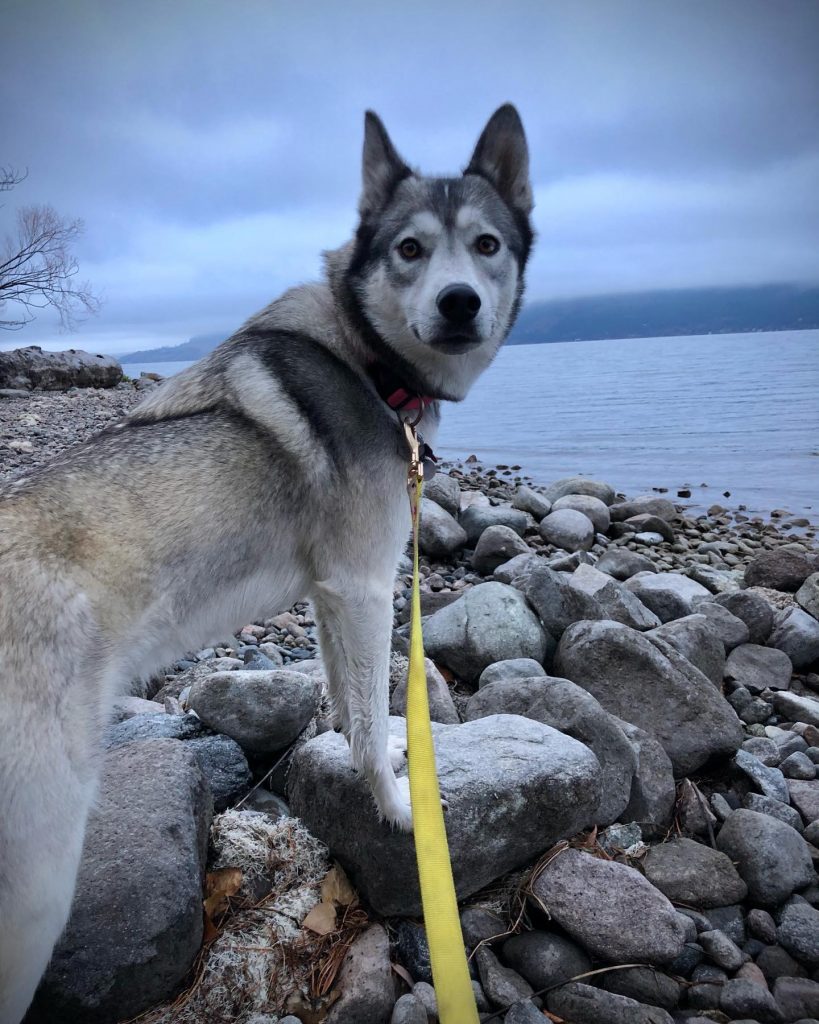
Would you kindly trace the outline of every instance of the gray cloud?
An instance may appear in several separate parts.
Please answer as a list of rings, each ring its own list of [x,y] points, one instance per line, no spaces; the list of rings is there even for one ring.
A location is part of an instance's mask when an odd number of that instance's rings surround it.
[[[2,19],[0,163],[29,168],[29,177],[0,209],[0,228],[18,203],[45,202],[86,221],[80,268],[105,294],[104,312],[70,337],[72,343],[117,351],[182,340],[201,331],[227,330],[284,288],[318,273],[320,250],[342,242],[354,225],[363,108],[378,109],[406,158],[433,173],[462,168],[484,120],[499,103],[511,98],[520,107],[531,142],[539,245],[531,268],[531,298],[693,285],[815,279],[819,213],[819,6],[809,0],[689,0],[685,3],[617,2],[418,3],[316,2],[297,12],[279,0],[113,4],[98,0],[56,5],[45,0],[6,2]],[[0,337],[0,344],[68,344],[45,315],[20,333]]]

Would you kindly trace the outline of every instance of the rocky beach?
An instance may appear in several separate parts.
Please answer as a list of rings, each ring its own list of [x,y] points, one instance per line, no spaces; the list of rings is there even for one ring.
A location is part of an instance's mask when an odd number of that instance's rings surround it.
[[[819,1011],[819,557],[815,526],[781,508],[760,516],[725,504],[694,513],[677,494],[618,494],[616,480],[532,481],[516,466],[484,466],[468,458],[443,467],[425,486],[421,530],[422,613],[438,765],[464,936],[481,1019],[499,1024],[694,1024],[817,1024]],[[411,839],[379,823],[366,784],[351,769],[345,741],[328,727],[325,677],[310,607],[299,604],[181,658],[119,700],[106,734],[103,779],[87,837],[72,916],[26,1020],[30,1024],[321,1024],[424,1024],[437,1018]],[[0,481],[62,454],[113,422],[158,384],[146,377],[99,388],[5,389],[0,398]],[[390,731],[404,739],[410,566],[404,561],[395,580]]]

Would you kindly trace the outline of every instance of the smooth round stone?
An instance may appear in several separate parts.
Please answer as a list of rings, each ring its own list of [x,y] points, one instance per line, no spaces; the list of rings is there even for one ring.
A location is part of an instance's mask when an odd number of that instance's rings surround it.
[[[551,513],[542,520],[539,527],[540,534],[548,543],[568,551],[590,550],[594,542],[595,531],[593,523],[586,515],[573,509],[564,508]]]
[[[572,494],[561,497],[552,504],[552,512],[564,509],[570,509],[580,512],[588,517],[592,522],[596,531],[604,534],[608,531],[610,524],[610,515],[607,505],[597,497],[581,494]]]

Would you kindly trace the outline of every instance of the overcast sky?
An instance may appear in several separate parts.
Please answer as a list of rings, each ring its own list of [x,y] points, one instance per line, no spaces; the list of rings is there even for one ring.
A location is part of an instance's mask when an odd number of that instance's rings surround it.
[[[82,273],[105,300],[100,314],[66,336],[45,313],[21,332],[0,334],[0,347],[34,344],[117,352],[185,341],[194,333],[229,331],[286,287],[318,275],[320,251],[343,243],[354,227],[364,109],[379,111],[403,156],[429,173],[460,171],[486,119],[500,103],[511,99],[522,113],[532,152],[538,242],[529,277],[529,299],[675,287],[819,280],[819,1],[809,0],[487,0],[284,2],[277,0],[4,0],[0,8],[0,163],[29,171],[0,211],[3,235],[21,204],[50,203],[66,216],[83,218],[87,230],[77,249]]]

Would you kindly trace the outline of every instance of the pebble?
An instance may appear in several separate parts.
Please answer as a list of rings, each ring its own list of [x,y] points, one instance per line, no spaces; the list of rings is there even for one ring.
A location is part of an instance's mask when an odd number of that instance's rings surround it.
[[[745,961],[745,954],[722,930],[716,930],[701,932],[698,937],[698,941],[710,959],[717,965],[730,972],[736,971]]]

